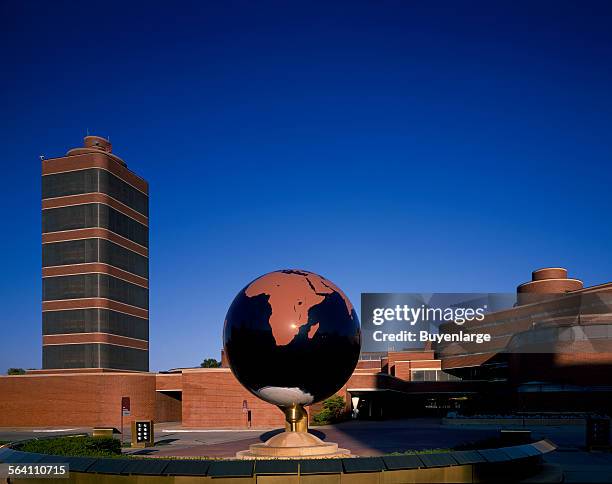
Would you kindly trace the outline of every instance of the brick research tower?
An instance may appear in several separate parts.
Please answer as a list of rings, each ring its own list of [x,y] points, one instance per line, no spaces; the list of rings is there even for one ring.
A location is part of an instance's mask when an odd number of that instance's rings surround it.
[[[69,150],[65,157],[42,160],[42,258],[43,296],[42,309],[43,343],[43,370],[72,369],[121,370],[149,371],[148,347],[149,333],[148,310],[148,183],[128,169],[124,161],[112,153],[112,146],[108,140],[95,136],[85,136],[83,147]]]

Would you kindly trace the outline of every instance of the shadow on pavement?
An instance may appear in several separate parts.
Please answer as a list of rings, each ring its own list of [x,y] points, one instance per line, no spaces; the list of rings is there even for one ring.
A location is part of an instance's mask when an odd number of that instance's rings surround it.
[[[259,438],[262,442],[264,442],[276,435],[278,435],[286,430],[282,429],[277,429],[270,431],[265,432],[260,435]],[[323,440],[326,438],[326,434],[320,430],[309,428],[308,431],[311,434]]]

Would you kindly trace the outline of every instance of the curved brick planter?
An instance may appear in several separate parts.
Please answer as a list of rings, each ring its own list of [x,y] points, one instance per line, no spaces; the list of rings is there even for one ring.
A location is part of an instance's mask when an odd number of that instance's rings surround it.
[[[70,470],[70,478],[59,482],[88,483],[98,482],[124,484],[151,482],[172,483],[210,482],[215,484],[232,483],[368,483],[391,484],[421,482],[516,482],[540,472],[542,455],[555,450],[556,446],[546,439],[534,443],[494,449],[427,454],[348,458],[341,459],[289,460],[228,460],[208,461],[204,460],[118,459],[55,456],[22,452],[8,447],[0,448],[0,464],[21,464],[30,463],[47,464],[68,463]],[[35,483],[37,479],[12,479],[11,482]],[[50,479],[38,479],[43,484],[49,484]]]

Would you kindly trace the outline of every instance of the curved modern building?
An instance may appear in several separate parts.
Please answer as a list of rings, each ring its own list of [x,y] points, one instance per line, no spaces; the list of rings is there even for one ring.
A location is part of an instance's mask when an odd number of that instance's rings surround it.
[[[492,340],[487,344],[452,343],[440,343],[436,349],[444,370],[465,379],[493,379],[504,380],[517,385],[535,383],[589,386],[606,386],[612,383],[612,282],[585,288],[580,280],[568,277],[567,269],[554,267],[538,269],[532,273],[532,280],[517,286],[517,304],[512,308],[487,314],[483,321],[473,321],[460,328],[452,323],[441,326],[441,332],[455,332],[461,329],[465,332],[485,332],[491,334]]]

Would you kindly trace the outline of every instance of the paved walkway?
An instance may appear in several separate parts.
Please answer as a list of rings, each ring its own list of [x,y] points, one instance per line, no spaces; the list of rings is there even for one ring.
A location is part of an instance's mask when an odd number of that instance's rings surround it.
[[[440,419],[411,419],[379,422],[352,421],[332,426],[312,427],[311,432],[324,440],[338,443],[340,447],[350,449],[354,455],[368,456],[385,454],[393,452],[401,452],[411,449],[421,449],[448,448],[497,436],[498,428],[474,426],[466,427],[441,425]],[[253,443],[263,442],[282,430],[251,432],[232,432],[224,431],[203,433],[195,429],[191,432],[173,432],[171,427],[157,429],[156,440],[161,445],[140,452],[153,456],[185,456],[232,457],[238,451],[247,449]]]
[[[588,452],[581,450],[559,450],[547,456],[546,461],[555,464],[560,465],[563,470],[565,483],[612,483],[612,453],[608,452]]]

